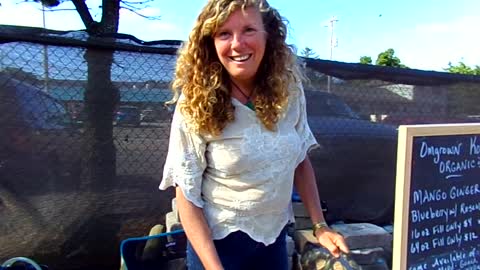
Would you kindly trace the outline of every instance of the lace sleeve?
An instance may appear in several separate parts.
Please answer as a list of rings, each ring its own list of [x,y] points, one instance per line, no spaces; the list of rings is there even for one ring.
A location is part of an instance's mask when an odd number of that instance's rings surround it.
[[[173,116],[170,134],[168,151],[163,173],[163,177],[159,187],[162,191],[171,186],[179,186],[183,192],[185,198],[194,204],[199,207],[203,207],[203,201],[201,197],[201,186],[203,173],[206,167],[205,154],[206,144],[204,140],[201,136],[190,131],[186,125],[186,122],[177,106]]]
[[[298,99],[297,103],[299,107],[299,116],[298,121],[295,126],[296,130],[300,137],[302,142],[301,149],[301,154],[298,163],[302,161],[306,158],[307,153],[311,150],[320,147],[316,140],[309,126],[307,119],[306,101],[303,87],[300,83],[299,88],[299,92]]]

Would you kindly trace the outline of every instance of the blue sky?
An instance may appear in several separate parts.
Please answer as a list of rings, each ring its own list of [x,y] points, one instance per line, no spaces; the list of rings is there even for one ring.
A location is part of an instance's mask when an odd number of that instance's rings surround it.
[[[333,49],[333,60],[348,62],[358,62],[361,56],[370,56],[375,61],[379,53],[392,47],[403,63],[411,68],[442,71],[451,62],[455,64],[462,61],[471,66],[480,65],[480,0],[301,0],[271,0],[268,2],[290,21],[289,42],[297,47],[299,51],[308,46],[314,50],[322,59],[330,59],[330,28],[326,26],[333,15],[339,20],[335,23],[334,34],[339,45]],[[141,12],[146,15],[161,16],[161,20],[155,21],[146,20],[123,9],[121,15],[119,32],[131,34],[143,40],[178,39],[186,39],[195,19],[206,0],[157,0]],[[42,14],[39,4],[25,3],[14,4],[21,1],[1,1],[0,14],[0,24],[42,26]],[[47,28],[63,30],[83,29],[80,19],[74,10],[63,12],[47,12],[46,19]],[[87,4],[92,8],[92,14],[98,17],[99,0],[87,0]],[[59,7],[66,8],[73,5],[67,2]]]

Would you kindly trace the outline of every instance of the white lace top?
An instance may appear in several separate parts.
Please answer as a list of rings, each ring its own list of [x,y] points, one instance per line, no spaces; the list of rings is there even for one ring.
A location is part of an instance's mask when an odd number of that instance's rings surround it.
[[[203,208],[204,214],[211,230],[213,239],[222,239],[232,232],[239,230],[245,232],[254,240],[266,244],[272,244],[288,221],[293,221],[293,213],[291,207],[291,194],[293,186],[294,172],[297,166],[306,156],[308,150],[317,145],[308,125],[306,115],[306,106],[303,90],[301,86],[291,90],[288,108],[284,116],[277,124],[277,132],[268,131],[257,118],[255,112],[232,97],[232,102],[235,108],[235,121],[227,125],[219,137],[196,135],[187,128],[185,120],[177,107],[172,120],[169,148],[160,189],[165,189],[176,184],[180,187],[186,198],[197,206]]]

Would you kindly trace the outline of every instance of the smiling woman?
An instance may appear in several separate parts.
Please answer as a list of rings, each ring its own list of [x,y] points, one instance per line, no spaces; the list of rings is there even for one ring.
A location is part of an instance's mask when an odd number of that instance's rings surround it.
[[[267,35],[263,26],[261,14],[257,8],[249,7],[244,10],[239,9],[232,13],[227,20],[217,31],[214,36],[214,43],[217,54],[221,63],[230,75],[232,82],[235,86],[232,93],[234,97],[246,103],[252,94],[254,86],[254,77],[264,55]]]
[[[328,227],[322,213],[313,169],[307,154],[309,150],[318,146],[307,122],[305,99],[301,82],[302,75],[299,71],[293,51],[286,43],[286,26],[280,14],[264,0],[210,0],[200,14],[186,44],[180,51],[173,85],[176,95],[172,102],[180,101],[173,116],[169,147],[160,189],[175,186],[178,212],[189,241],[187,247],[187,265],[190,270],[211,269],[289,269],[286,245],[286,225],[294,221],[291,203],[292,190],[294,185],[309,212],[312,222],[313,233],[321,244],[337,257],[348,249],[342,236]]]

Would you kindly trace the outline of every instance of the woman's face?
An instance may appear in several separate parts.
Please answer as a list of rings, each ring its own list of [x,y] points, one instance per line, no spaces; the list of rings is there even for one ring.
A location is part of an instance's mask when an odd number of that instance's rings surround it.
[[[227,71],[232,79],[238,83],[251,84],[256,74],[265,52],[267,34],[264,28],[261,15],[257,8],[253,7],[249,7],[244,10],[238,9],[231,14],[225,22],[214,35],[214,43],[217,54],[220,61]]]

